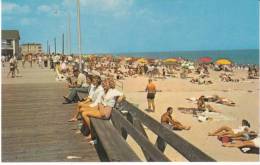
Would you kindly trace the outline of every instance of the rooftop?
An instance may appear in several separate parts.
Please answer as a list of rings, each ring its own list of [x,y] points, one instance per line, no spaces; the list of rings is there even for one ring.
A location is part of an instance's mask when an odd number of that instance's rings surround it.
[[[20,38],[19,31],[17,30],[2,30],[2,39],[16,39],[20,40]]]

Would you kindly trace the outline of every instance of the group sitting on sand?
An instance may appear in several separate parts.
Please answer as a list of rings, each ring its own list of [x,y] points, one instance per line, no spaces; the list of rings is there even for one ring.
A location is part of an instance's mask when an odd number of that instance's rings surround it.
[[[248,70],[248,79],[259,79],[259,70],[255,67],[257,66],[252,66],[254,67],[249,67]]]
[[[219,76],[221,81],[224,82],[239,82],[239,79],[235,79],[231,77],[233,76],[231,74],[221,73],[223,74],[219,74],[221,75]]]
[[[242,121],[242,125],[238,128],[234,129],[227,126],[223,126],[213,132],[209,132],[208,135],[209,136],[218,136],[218,139],[222,141],[222,146],[227,147],[236,147],[241,148],[245,147],[252,148],[259,148],[260,144],[260,138],[258,134],[254,131],[250,131],[250,124],[247,120],[243,119]]]

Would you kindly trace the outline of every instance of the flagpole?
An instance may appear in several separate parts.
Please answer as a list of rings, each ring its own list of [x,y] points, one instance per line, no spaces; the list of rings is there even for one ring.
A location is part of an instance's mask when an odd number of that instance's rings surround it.
[[[81,60],[82,61],[81,42],[81,37],[80,22],[80,0],[77,0],[77,29],[78,43],[78,47],[79,59],[80,63],[79,67],[81,68],[79,68],[82,73],[82,64]]]

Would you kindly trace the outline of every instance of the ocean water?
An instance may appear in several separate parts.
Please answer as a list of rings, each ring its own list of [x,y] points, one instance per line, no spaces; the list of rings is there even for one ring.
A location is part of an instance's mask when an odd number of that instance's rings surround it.
[[[259,50],[257,49],[249,49],[247,50],[229,50],[209,51],[181,51],[161,52],[143,52],[137,53],[139,52],[133,53],[125,53],[113,54],[116,55],[121,55],[133,57],[145,57],[149,58],[162,59],[174,57],[182,57],[186,59],[192,60],[196,60],[201,57],[211,57],[214,61],[221,58],[225,58],[228,59],[237,64],[254,64],[259,65]]]

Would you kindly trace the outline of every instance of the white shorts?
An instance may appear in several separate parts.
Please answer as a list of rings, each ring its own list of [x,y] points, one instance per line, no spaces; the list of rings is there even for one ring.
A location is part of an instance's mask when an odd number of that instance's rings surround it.
[[[258,148],[260,147],[260,137],[258,137],[252,140],[255,146]]]

